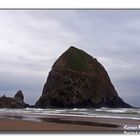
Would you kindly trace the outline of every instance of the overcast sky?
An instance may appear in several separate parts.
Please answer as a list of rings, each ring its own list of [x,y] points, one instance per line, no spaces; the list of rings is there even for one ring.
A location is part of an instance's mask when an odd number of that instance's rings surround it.
[[[81,49],[87,52],[98,59],[106,69],[120,97],[125,101],[134,106],[140,106],[140,62],[139,64],[140,56],[140,10],[19,10],[21,11],[15,10],[0,10],[0,96],[4,95],[13,97],[17,90],[21,89],[23,91],[26,103],[34,104],[41,95],[42,93],[42,89],[53,64],[58,57],[67,49],[72,45]]]

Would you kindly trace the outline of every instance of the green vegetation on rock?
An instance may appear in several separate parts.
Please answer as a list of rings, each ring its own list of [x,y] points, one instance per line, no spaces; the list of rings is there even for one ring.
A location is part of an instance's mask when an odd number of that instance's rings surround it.
[[[89,71],[93,71],[93,68],[91,68],[87,65],[91,63],[89,62],[93,60],[93,57],[92,57],[83,51],[74,47],[70,47],[65,53],[64,56],[66,63],[65,67],[69,69],[71,69],[77,71],[87,71],[85,72]]]

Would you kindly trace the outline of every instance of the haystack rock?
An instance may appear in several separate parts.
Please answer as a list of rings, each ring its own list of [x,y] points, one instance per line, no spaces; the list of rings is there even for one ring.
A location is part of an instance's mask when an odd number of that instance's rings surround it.
[[[52,69],[49,73],[48,79],[47,80],[44,86],[42,95],[38,101],[36,102],[35,106],[39,108],[47,108],[51,107],[56,108],[71,108],[75,107],[80,108],[87,108],[94,107],[92,108],[103,107],[110,107],[114,108],[121,107],[131,107],[131,106],[124,102],[118,95],[104,67],[98,62],[96,58],[94,58],[85,52],[79,49],[72,46],[67,51],[62,54],[54,64],[52,67]]]
[[[1,97],[0,98],[0,108],[25,108],[29,106],[28,104],[24,103],[24,96],[21,90],[19,90],[15,95],[14,97],[6,97],[5,95]]]

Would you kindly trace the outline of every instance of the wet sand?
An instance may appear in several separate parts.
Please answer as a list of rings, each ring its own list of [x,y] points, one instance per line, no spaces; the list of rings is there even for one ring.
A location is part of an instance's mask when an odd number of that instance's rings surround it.
[[[23,120],[19,118],[18,120],[16,115],[15,119],[9,119],[1,118],[0,121],[0,131],[37,131],[39,132],[59,131],[82,131],[89,132],[87,131],[98,132],[96,131],[103,132],[115,132],[123,133],[124,131],[124,127],[125,125],[129,125],[133,126],[140,125],[140,121],[139,120],[125,119],[104,118],[88,117],[69,116],[65,116],[49,115],[44,118],[40,118],[40,122],[35,121]]]
[[[100,130],[112,130],[111,128],[98,126],[99,127],[95,126],[82,125],[70,124],[59,123],[45,122],[36,122],[32,121],[18,120],[2,119],[0,119],[0,131],[81,131],[85,130],[83,131]]]

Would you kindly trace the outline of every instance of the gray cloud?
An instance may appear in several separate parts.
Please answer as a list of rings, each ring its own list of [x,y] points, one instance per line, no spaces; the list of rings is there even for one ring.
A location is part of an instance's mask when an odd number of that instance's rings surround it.
[[[140,106],[138,99],[140,97],[139,90],[140,68],[139,64],[140,54],[140,42],[139,38],[140,34],[140,10],[19,10],[1,10],[0,13],[1,20],[0,25],[0,81],[0,95],[5,94],[11,96],[19,89],[22,89],[25,93],[25,99],[27,102],[34,103],[41,94],[42,89],[47,77],[48,73],[56,59],[70,46],[73,45],[82,49],[98,59],[104,66],[107,70],[120,96],[129,103],[136,106]]]

